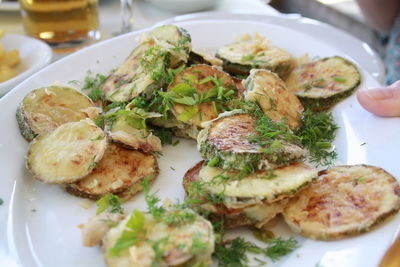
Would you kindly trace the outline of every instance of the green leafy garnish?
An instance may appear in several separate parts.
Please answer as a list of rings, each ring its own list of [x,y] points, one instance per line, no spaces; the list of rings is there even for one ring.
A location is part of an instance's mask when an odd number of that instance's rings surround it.
[[[297,248],[298,248],[298,244],[297,240],[292,237],[286,240],[283,239],[279,237],[270,241],[267,248],[265,250],[265,255],[269,257],[274,262],[278,260],[282,257],[286,255],[291,252]]]
[[[96,201],[96,206],[97,204],[98,208],[96,212],[96,215],[100,214],[106,210],[107,210],[108,208],[111,213],[121,213],[121,215],[124,211],[121,205],[121,199],[117,196],[111,193],[106,193],[106,194],[102,196],[103,197]]]
[[[1,206],[4,202],[3,199],[0,198],[0,204]]]
[[[304,147],[307,148],[310,154],[310,161],[315,163],[318,165],[329,165],[333,164],[337,157],[336,151],[332,150],[332,143],[335,139],[338,126],[334,123],[332,115],[330,113],[318,112],[314,112],[310,110],[306,110],[303,115],[302,121],[302,125],[296,133]]]
[[[91,71],[88,71],[86,76],[84,80],[84,85],[82,89],[83,90],[89,91],[88,94],[89,98],[93,101],[101,100],[104,96],[104,92],[101,89],[101,88],[108,77],[108,76],[100,74],[95,74],[97,75],[93,76]]]
[[[145,234],[145,228],[144,230],[145,220],[145,215],[138,210],[134,210],[132,213],[130,218],[125,225],[127,229],[123,231],[121,235],[116,242],[113,247],[109,249],[109,255],[112,257],[119,256],[122,251],[123,250],[135,244],[139,241],[144,238]]]

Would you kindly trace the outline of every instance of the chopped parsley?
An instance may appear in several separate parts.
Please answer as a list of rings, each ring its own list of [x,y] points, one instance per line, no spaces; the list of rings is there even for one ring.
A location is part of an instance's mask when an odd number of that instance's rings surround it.
[[[343,83],[347,81],[347,79],[342,77],[335,76],[334,78],[333,76],[333,80],[334,80],[338,82]]]

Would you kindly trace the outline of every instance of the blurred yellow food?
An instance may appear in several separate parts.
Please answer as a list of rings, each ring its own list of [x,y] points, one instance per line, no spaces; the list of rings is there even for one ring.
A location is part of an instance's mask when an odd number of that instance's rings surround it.
[[[4,45],[0,43],[0,83],[10,79],[17,75],[17,71],[13,68],[15,67],[20,63],[20,59],[19,52],[17,49],[13,49],[9,51],[6,51]],[[5,31],[0,29],[0,38],[4,36],[5,32],[3,32]]]

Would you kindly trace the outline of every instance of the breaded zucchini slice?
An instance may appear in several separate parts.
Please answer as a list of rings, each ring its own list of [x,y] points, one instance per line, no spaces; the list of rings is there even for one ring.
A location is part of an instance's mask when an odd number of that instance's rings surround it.
[[[141,95],[148,97],[151,95],[152,91],[160,88],[164,82],[166,70],[169,66],[173,67],[180,62],[186,62],[187,60],[190,48],[190,37],[187,32],[182,29],[172,25],[167,25],[153,29],[148,35],[131,53],[124,62],[105,82],[102,88],[107,100],[113,102],[124,102],[132,99],[137,96]]]
[[[91,173],[79,181],[65,185],[66,191],[78,196],[96,200],[100,198],[105,194],[109,192],[119,196],[125,199],[129,199],[142,190],[141,182],[146,178],[153,182],[159,172],[156,156],[138,151],[127,149],[117,145],[110,143],[101,161],[96,166]]]
[[[36,137],[30,144],[26,157],[26,167],[33,174],[35,178],[47,183],[69,183],[77,181],[90,173],[103,156],[107,146],[107,142],[103,130],[95,125],[89,118],[78,122],[72,122],[61,125],[49,134]]]
[[[103,245],[103,255],[108,267],[125,267],[138,266],[142,267],[159,266],[209,266],[211,263],[211,256],[214,250],[215,237],[211,223],[191,210],[187,209],[167,210],[163,215],[164,217],[173,216],[185,216],[191,218],[190,222],[178,225],[168,224],[163,220],[156,219],[152,215],[135,210],[116,226],[111,229],[105,236],[102,241]],[[130,244],[119,249],[122,240]],[[127,232],[130,233],[131,239],[127,239]]]
[[[351,95],[360,83],[361,79],[360,73],[355,65],[348,60],[338,56],[327,57],[298,66],[292,71],[286,81],[288,89],[298,96],[305,107],[308,107],[315,111],[327,110],[347,96]]]
[[[277,74],[282,78],[285,78],[290,70],[293,62],[293,58],[288,52],[283,49],[270,45],[267,40],[257,35],[256,38],[232,43],[219,48],[215,56],[223,61],[223,69],[233,75],[247,76],[252,68],[263,69],[267,69]]]
[[[206,190],[212,194],[219,194],[223,192],[224,196],[228,198],[261,198],[268,203],[272,203],[293,196],[302,189],[307,186],[313,180],[317,178],[317,170],[303,163],[294,163],[287,166],[274,169],[272,173],[268,171],[258,171],[238,180],[238,173],[233,171],[227,171],[216,167],[204,166],[199,173],[199,178],[206,183]],[[221,177],[224,178],[224,182],[219,181]]]
[[[313,239],[322,240],[336,240],[363,233],[368,231],[374,226],[382,222],[385,218],[399,210],[400,206],[400,187],[398,182],[394,177],[384,170],[377,167],[366,165],[356,165],[352,166],[336,166],[320,172],[318,180],[291,201],[289,205],[284,212],[284,218],[292,230],[305,236]]]
[[[250,167],[253,169],[269,169],[289,164],[304,158],[306,154],[305,150],[298,145],[287,141],[277,139],[276,142],[269,145],[260,145],[256,142],[251,141],[259,134],[256,129],[255,119],[251,115],[235,111],[223,113],[216,119],[208,124],[209,125],[198,134],[198,149],[203,159],[215,161],[214,165],[225,169],[230,169],[241,170]]]
[[[37,135],[50,133],[59,126],[65,123],[79,121],[88,117],[88,109],[94,108],[92,101],[84,94],[72,88],[63,86],[50,86],[37,89],[32,91],[26,95],[18,107],[16,114],[19,127],[21,133],[24,138],[29,141],[33,140]]]
[[[280,79],[278,75],[268,70],[252,69],[249,76],[244,82],[246,90],[243,97],[248,101],[253,102],[257,102],[260,107],[271,120],[279,122],[286,120],[286,124],[293,130],[300,126],[301,116],[304,108],[297,96],[287,89],[284,81]]]
[[[211,201],[219,198],[213,197],[213,194],[208,191],[204,187],[199,190],[195,189],[191,192],[191,186],[198,187],[202,185],[202,180],[199,175],[201,170],[206,167],[206,166],[203,160],[187,171],[184,177],[183,185],[187,195],[201,201],[193,207],[196,210],[208,212],[210,221],[224,222],[224,228],[228,229],[238,227],[240,226],[253,225],[260,228],[267,223],[277,215],[282,212],[286,205],[288,199],[283,199],[272,203],[268,203],[259,197],[249,198],[226,197],[219,202]]]
[[[214,119],[222,112],[229,108],[230,100],[237,97],[238,92],[234,80],[226,73],[218,69],[208,65],[195,65],[184,70],[177,75],[174,82],[169,86],[167,92],[164,96],[168,98],[173,103],[172,112],[179,121],[202,128],[202,123]]]
[[[119,115],[112,119],[106,124],[105,131],[108,137],[114,142],[122,145],[128,148],[140,150],[147,153],[157,151],[161,151],[162,148],[161,141],[157,136],[153,135],[151,131],[147,129],[145,120],[141,118],[137,117],[133,117],[128,115]]]

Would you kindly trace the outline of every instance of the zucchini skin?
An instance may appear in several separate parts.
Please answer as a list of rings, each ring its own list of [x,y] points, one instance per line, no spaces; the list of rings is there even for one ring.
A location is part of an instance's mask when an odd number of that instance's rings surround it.
[[[33,131],[30,126],[28,122],[28,120],[24,113],[23,106],[25,106],[21,103],[18,107],[16,113],[16,117],[17,121],[20,131],[21,135],[29,142],[33,140],[38,134]]]

